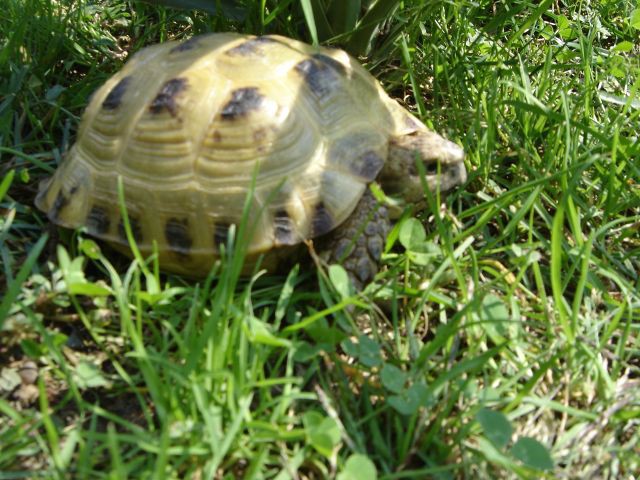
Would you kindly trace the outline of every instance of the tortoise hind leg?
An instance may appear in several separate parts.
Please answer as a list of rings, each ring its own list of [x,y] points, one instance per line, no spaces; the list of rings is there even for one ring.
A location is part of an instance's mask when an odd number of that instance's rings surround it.
[[[367,188],[350,217],[338,227],[323,238],[319,244],[320,256],[330,264],[341,264],[350,276],[357,290],[362,290],[364,286],[372,280],[378,271],[379,262],[391,224],[387,209],[378,202],[368,188]]]

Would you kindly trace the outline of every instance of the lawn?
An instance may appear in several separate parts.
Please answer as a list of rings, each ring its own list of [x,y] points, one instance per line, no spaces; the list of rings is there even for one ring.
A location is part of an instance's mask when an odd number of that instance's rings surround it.
[[[629,0],[587,2],[297,1],[254,0],[209,2],[223,9],[181,10],[127,1],[6,0],[0,18],[0,478],[336,479],[572,478],[635,479],[640,469],[640,8]],[[53,228],[33,204],[39,182],[53,172],[75,139],[81,113],[92,92],[143,46],[205,32],[230,30],[255,34],[273,33],[345,48],[379,79],[386,91],[434,129],[464,148],[469,179],[459,190],[429,198],[426,212],[406,211],[389,235],[379,275],[359,294],[351,290],[339,266],[310,268],[306,259],[283,275],[240,276],[242,245],[235,245],[206,280],[196,281],[161,273],[153,259],[127,260],[82,232]]]

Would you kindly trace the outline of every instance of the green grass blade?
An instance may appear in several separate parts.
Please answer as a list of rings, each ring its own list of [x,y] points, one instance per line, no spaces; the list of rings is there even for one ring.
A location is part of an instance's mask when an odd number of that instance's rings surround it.
[[[547,11],[548,7],[552,4],[553,0],[545,0],[529,15],[521,25],[519,29],[509,38],[507,42],[507,46],[509,46],[522,37],[523,33],[529,29],[535,22],[539,20],[542,15]]]
[[[188,9],[196,9],[204,11],[212,15],[217,15],[221,14],[233,20],[240,21],[244,19],[247,14],[246,7],[236,0],[152,0],[144,0],[145,2],[158,5],[161,5],[173,8]]]
[[[13,181],[15,174],[15,170],[11,170],[5,174],[2,180],[2,182],[0,182],[0,201],[3,201],[2,200],[8,191]]]
[[[338,36],[347,34],[355,28],[361,8],[361,0],[335,0],[331,2],[327,16],[335,34]]]
[[[356,29],[347,44],[347,49],[355,55],[364,55],[369,53],[372,39],[376,31],[382,22],[389,20],[393,13],[400,3],[398,0],[376,0],[370,7],[358,23]]]
[[[44,234],[31,249],[27,257],[15,278],[9,285],[0,305],[0,331],[13,305],[13,303],[19,294],[23,285],[34,266],[48,239],[48,235]]]
[[[575,339],[574,333],[572,329],[567,315],[562,278],[562,274],[564,261],[564,217],[565,208],[560,204],[553,218],[553,226],[551,236],[551,285],[555,306],[555,311],[557,319],[566,337],[567,342],[572,345]]]
[[[313,44],[318,46],[319,42],[318,33],[315,19],[313,6],[310,0],[300,0],[308,30]]]

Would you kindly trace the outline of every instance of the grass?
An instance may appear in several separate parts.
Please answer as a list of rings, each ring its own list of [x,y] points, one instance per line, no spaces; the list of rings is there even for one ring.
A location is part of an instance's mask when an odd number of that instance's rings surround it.
[[[369,51],[366,64],[393,96],[405,102],[431,126],[465,147],[470,178],[464,188],[437,201],[424,214],[404,219],[391,234],[382,272],[360,297],[352,296],[336,267],[319,275],[301,265],[285,276],[238,277],[239,256],[229,255],[211,278],[197,283],[159,273],[153,264],[129,263],[78,232],[51,229],[32,205],[39,180],[50,174],[72,143],[86,98],[136,50],[150,43],[207,31],[270,32],[309,40],[310,13],[332,2],[249,2],[242,20],[118,1],[101,3],[10,0],[0,15],[0,198],[3,217],[0,223],[0,478],[370,478],[395,479],[450,478],[634,478],[640,470],[640,278],[640,113],[639,12],[630,1],[569,2],[402,2],[395,10],[379,5],[381,32],[370,45],[362,32],[329,31],[354,51]],[[319,23],[315,33],[328,42],[327,24]]]

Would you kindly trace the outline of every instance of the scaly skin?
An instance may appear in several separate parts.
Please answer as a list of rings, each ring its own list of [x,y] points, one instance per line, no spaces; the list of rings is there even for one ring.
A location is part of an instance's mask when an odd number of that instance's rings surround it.
[[[320,256],[331,264],[337,263],[343,266],[352,280],[357,290],[361,290],[363,286],[372,281],[379,268],[379,262],[391,224],[387,209],[378,202],[369,189],[367,189],[352,214],[348,219],[319,242]]]

